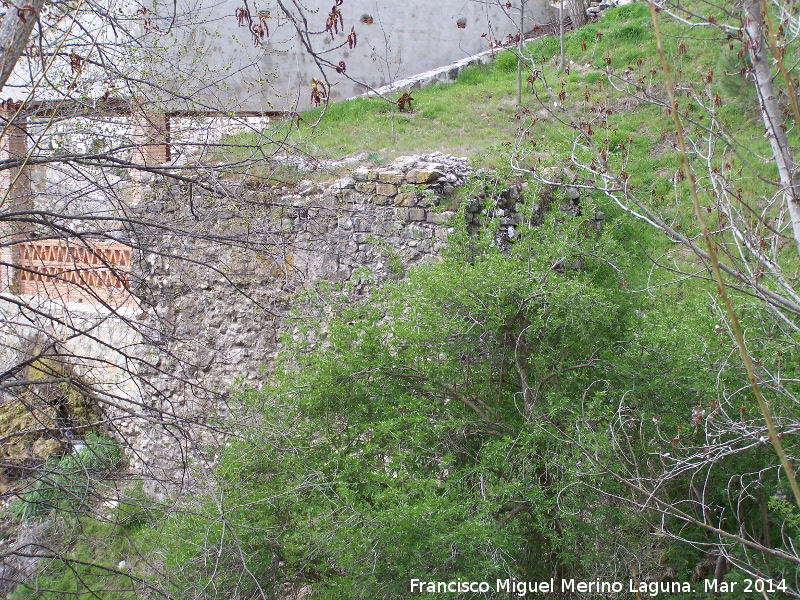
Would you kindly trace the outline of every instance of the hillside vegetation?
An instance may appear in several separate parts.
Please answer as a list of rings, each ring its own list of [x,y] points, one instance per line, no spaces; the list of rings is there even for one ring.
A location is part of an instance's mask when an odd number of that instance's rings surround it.
[[[494,169],[476,176],[447,203],[455,212],[448,248],[439,262],[411,269],[403,279],[375,284],[369,300],[354,303],[344,290],[321,286],[308,297],[330,316],[328,323],[310,322],[283,341],[286,351],[270,387],[232,391],[252,426],[227,446],[204,493],[178,503],[157,503],[128,488],[126,501],[82,514],[49,517],[53,543],[67,556],[44,561],[37,576],[16,590],[13,598],[286,598],[363,599],[512,597],[496,590],[496,581],[557,582],[557,595],[540,588],[525,597],[634,598],[630,586],[644,585],[639,597],[709,598],[708,581],[727,584],[725,599],[798,597],[800,516],[737,352],[732,329],[705,261],[679,241],[701,239],[680,157],[649,9],[639,2],[614,9],[566,38],[569,72],[557,69],[558,39],[541,38],[527,46],[537,68],[524,71],[523,105],[516,106],[516,55],[503,50],[492,65],[466,69],[454,83],[414,91],[413,112],[401,113],[378,98],[331,104],[315,130],[316,111],[282,131],[304,151],[319,158],[338,158],[365,150],[376,164],[400,155],[439,151],[471,157],[475,166]],[[765,238],[762,230],[781,226],[782,207],[771,203],[776,175],[751,79],[739,69],[741,43],[665,17],[661,23],[667,60],[672,66],[680,114],[692,119],[697,141],[711,118],[735,140],[728,148],[708,137],[708,172],[729,175],[739,189],[741,211],[775,251],[775,270],[796,286],[797,254],[784,230]],[[788,455],[798,458],[800,356],[794,315],[770,307],[762,293],[734,276],[754,251],[726,231],[732,217],[712,193],[717,180],[700,176],[701,201],[723,263],[732,269],[730,293]],[[529,216],[508,242],[496,192],[525,182],[519,209]],[[429,592],[412,586],[412,581],[489,582],[492,591]],[[577,144],[575,126],[557,109],[559,102],[594,128],[597,153]],[[642,196],[668,230],[639,218],[621,186]],[[624,589],[563,590],[561,581],[620,583]],[[586,168],[601,155],[620,176],[610,187],[598,169]],[[484,210],[478,227],[467,225],[468,207],[477,200]],[[579,209],[568,210],[574,186],[582,188]],[[756,281],[773,290],[769,272]],[[310,334],[326,343],[309,350]]]

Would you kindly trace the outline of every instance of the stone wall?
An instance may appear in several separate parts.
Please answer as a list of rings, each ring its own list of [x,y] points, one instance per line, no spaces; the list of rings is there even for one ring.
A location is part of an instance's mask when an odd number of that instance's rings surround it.
[[[130,375],[129,366],[141,341],[140,333],[130,327],[135,308],[129,304],[115,307],[68,301],[62,297],[12,294],[4,291],[0,300],[0,367],[6,375],[0,395],[0,463],[6,469],[12,469],[45,459],[69,444],[68,435],[82,436],[89,421],[97,423],[113,435],[119,425],[139,410],[140,383]],[[76,393],[84,398],[79,404],[90,403],[93,414],[70,400]],[[101,404],[95,401],[101,395],[107,400]]]
[[[237,421],[230,390],[242,384],[258,388],[266,382],[285,336],[299,337],[304,320],[320,321],[326,309],[313,292],[321,284],[354,301],[388,278],[400,278],[412,266],[437,259],[447,241],[458,202],[451,197],[472,173],[467,159],[435,154],[399,158],[386,167],[357,166],[338,178],[320,175],[278,188],[243,189],[236,197],[201,193],[191,187],[150,179],[131,215],[151,225],[131,233],[133,252],[112,262],[130,264],[127,279],[139,298],[118,305],[115,312],[81,304],[43,307],[42,315],[55,311],[77,331],[88,330],[90,336],[54,332],[69,340],[68,353],[83,358],[73,371],[111,394],[105,413],[111,432],[126,440],[132,471],[144,475],[147,490],[159,496],[196,481],[196,466],[213,463],[216,445],[223,442],[226,433],[254,425]],[[476,229],[492,219],[499,246],[512,244],[522,221],[537,222],[547,203],[573,214],[580,210],[578,189],[567,187],[556,202],[548,188],[536,203],[526,204],[525,185],[492,181],[472,186],[464,215],[468,226]],[[18,358],[12,349],[24,346],[25,331],[4,330],[0,345],[6,352],[2,362],[10,365]],[[10,307],[0,306],[10,324],[15,317]],[[61,245],[46,256],[55,260]]]
[[[140,349],[146,364],[141,374],[151,388],[142,391],[146,418],[122,422],[119,429],[131,443],[133,465],[156,482],[150,490],[159,493],[158,480],[182,480],[187,455],[192,461],[212,458],[214,445],[220,441],[215,429],[218,419],[231,419],[228,391],[238,383],[258,387],[264,384],[285,335],[297,335],[302,319],[320,319],[318,308],[305,295],[322,282],[335,286],[344,294],[356,297],[366,294],[377,281],[400,277],[410,266],[437,258],[445,242],[452,212],[439,207],[471,173],[468,160],[437,154],[400,158],[387,167],[358,167],[342,178],[324,181],[303,180],[289,188],[247,192],[238,200],[196,195],[187,207],[187,190],[176,186],[147,193],[140,207],[146,220],[171,224],[177,230],[203,232],[193,239],[158,230],[143,233],[137,244],[153,250],[134,257],[130,281],[142,291],[141,330],[151,332]],[[224,427],[246,427],[228,420]]]

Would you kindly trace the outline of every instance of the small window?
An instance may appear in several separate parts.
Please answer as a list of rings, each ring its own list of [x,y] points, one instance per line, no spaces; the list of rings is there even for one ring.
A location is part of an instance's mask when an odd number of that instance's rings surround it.
[[[361,23],[366,24],[373,24],[373,18],[371,15],[365,14],[361,16]]]
[[[464,18],[457,20],[457,27],[460,29],[465,29],[466,27],[467,22],[465,18]]]

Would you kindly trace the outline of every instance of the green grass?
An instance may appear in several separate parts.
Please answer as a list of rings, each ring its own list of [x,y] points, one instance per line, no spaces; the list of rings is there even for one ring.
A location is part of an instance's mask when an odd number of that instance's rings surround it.
[[[559,155],[570,147],[564,130],[543,107],[552,107],[549,97],[534,95],[526,84],[521,107],[516,106],[516,58],[511,51],[500,51],[494,64],[470,67],[460,73],[455,83],[435,85],[414,91],[413,113],[400,113],[383,100],[359,98],[329,105],[317,128],[309,127],[321,117],[322,108],[303,113],[300,125],[276,124],[267,134],[279,138],[286,136],[299,150],[320,158],[340,158],[365,149],[386,161],[400,155],[440,151],[476,159],[482,166],[493,167],[503,164],[503,146],[513,141],[521,122],[516,115],[526,110],[540,117],[535,133],[545,137],[547,155]],[[644,154],[659,143],[661,132],[673,129],[670,118],[643,104],[626,105],[624,95],[611,89],[602,70],[609,59],[616,75],[631,67],[636,78],[644,77],[650,92],[664,95],[649,10],[646,4],[635,3],[606,11],[602,19],[566,36],[566,54],[571,67],[568,75],[557,69],[559,46],[557,37],[541,38],[527,45],[527,53],[535,59],[532,67],[526,64],[525,79],[535,67],[557,93],[563,80],[567,99],[585,117],[592,104],[602,103],[616,111],[608,120],[609,136],[615,139],[634,135],[634,146]],[[677,23],[662,22],[668,59],[676,66],[676,82],[682,85],[699,84],[709,67],[721,74],[734,52]],[[757,111],[751,87],[738,73],[719,78],[718,92],[725,100],[719,114],[733,131],[752,130],[750,150],[760,154],[769,148],[760,136]],[[256,136],[243,135],[234,137],[231,143],[251,144]],[[681,98],[681,110],[697,110],[687,98]],[[653,165],[648,159],[640,163],[642,172],[650,172]],[[685,42],[686,54],[678,53],[678,38]],[[637,131],[638,123],[651,123],[648,131]],[[589,92],[589,102],[581,101],[584,93]],[[666,159],[673,166],[678,164],[671,156]]]

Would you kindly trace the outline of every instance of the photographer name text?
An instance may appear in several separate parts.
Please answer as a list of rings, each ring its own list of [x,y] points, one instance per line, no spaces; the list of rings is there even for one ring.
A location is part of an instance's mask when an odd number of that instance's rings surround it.
[[[563,579],[558,581],[552,578],[548,580],[536,581],[525,581],[510,579],[496,579],[494,586],[486,581],[467,581],[460,579],[449,581],[426,581],[418,579],[410,579],[410,592],[423,594],[428,593],[471,593],[504,592],[522,597],[529,593],[551,593],[555,592],[568,593],[604,594],[628,592],[655,597],[661,594],[690,594],[698,592],[723,594],[735,592],[760,595],[764,592],[786,591],[786,582],[766,579],[747,579],[729,582],[705,579],[703,583],[675,582],[647,582],[630,579],[625,582],[617,581]]]

